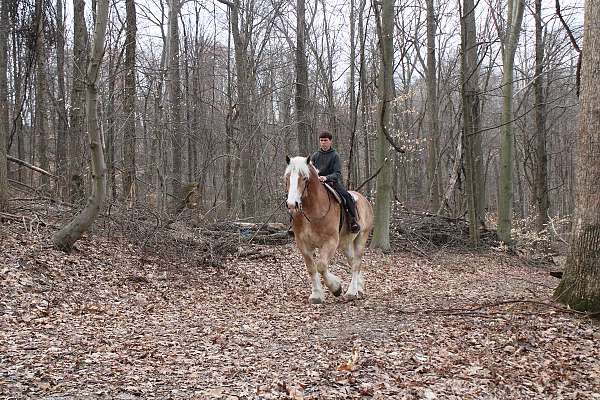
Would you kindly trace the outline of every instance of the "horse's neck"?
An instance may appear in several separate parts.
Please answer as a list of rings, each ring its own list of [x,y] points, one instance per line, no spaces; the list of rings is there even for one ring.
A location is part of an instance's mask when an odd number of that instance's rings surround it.
[[[311,188],[308,190],[307,197],[305,203],[305,209],[304,211],[309,213],[313,212],[318,214],[322,214],[323,209],[328,207],[328,202],[329,200],[327,190],[319,180],[316,176],[311,176],[309,184]]]

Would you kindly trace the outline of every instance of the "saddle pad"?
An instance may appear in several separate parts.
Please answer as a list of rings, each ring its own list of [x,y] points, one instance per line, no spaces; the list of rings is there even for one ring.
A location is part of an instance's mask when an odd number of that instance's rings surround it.
[[[338,203],[343,204],[343,202],[341,198],[337,192],[329,184],[325,183],[323,183],[327,190],[328,189],[333,195],[333,196]]]

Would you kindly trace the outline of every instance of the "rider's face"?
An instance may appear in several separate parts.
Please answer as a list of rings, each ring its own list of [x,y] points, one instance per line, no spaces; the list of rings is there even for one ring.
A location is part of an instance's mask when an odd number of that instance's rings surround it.
[[[328,138],[320,138],[319,140],[320,144],[320,148],[324,151],[328,151],[331,147],[332,143],[332,140]]]

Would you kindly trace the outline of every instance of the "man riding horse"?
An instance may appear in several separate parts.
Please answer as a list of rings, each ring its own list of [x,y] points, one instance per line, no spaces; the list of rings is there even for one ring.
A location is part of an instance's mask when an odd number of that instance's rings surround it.
[[[341,165],[340,157],[336,150],[332,147],[332,133],[325,131],[319,135],[319,141],[320,149],[311,156],[311,161],[319,172],[319,180],[328,184],[338,193],[343,200],[344,206],[349,216],[349,228],[352,233],[358,233],[361,229],[359,224],[356,221],[357,217],[355,200],[351,194],[347,191],[342,182]]]

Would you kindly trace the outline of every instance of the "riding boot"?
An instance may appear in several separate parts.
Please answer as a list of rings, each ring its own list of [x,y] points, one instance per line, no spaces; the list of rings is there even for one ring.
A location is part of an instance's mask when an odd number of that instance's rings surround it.
[[[348,202],[347,203],[347,209],[349,217],[349,227],[351,232],[354,233],[358,233],[361,229],[360,225],[356,222],[356,205],[354,201],[353,200]]]

